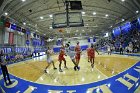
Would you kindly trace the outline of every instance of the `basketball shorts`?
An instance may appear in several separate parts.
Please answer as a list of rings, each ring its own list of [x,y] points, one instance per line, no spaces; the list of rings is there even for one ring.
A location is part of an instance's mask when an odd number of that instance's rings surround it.
[[[52,58],[50,57],[48,58],[47,59],[48,64],[49,63],[53,62]]]

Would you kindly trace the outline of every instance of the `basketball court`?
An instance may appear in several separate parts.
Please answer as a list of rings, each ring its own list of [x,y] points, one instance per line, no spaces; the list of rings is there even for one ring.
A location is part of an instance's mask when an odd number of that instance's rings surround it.
[[[68,69],[63,68],[63,72],[59,72],[59,70],[58,69],[56,70],[53,69],[51,65],[49,68],[48,73],[44,73],[44,70],[47,64],[46,59],[46,55],[42,56],[18,63],[13,64],[8,66],[8,67],[10,74],[11,74],[26,81],[38,83],[38,84],[60,86],[71,86],[80,85],[84,84],[95,83],[102,80],[107,79],[116,75],[122,72],[123,72],[129,68],[130,68],[140,60],[140,57],[124,56],[114,54],[110,55],[104,54],[100,55],[96,54],[95,63],[95,67],[91,69],[91,65],[87,60],[86,52],[84,51],[81,56],[80,65],[80,70],[78,71],[74,71],[74,68],[73,70],[74,65],[68,56],[65,57],[67,62],[67,65]],[[57,54],[52,56],[55,62],[56,68],[57,66],[57,69],[59,64],[58,60],[58,56]],[[138,93],[140,92],[136,92],[134,93]],[[63,63],[63,65],[62,68],[64,65]],[[53,93],[52,91],[51,93]],[[24,73],[21,73],[22,72]]]
[[[0,3],[0,93],[140,93],[140,23],[140,0],[1,0]],[[65,64],[64,60],[66,60],[66,66]],[[54,60],[54,65],[52,64]],[[89,62],[88,57],[90,60]]]

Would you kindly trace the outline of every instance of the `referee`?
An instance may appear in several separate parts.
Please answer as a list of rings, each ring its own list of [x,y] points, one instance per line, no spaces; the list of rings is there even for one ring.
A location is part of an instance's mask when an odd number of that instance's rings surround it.
[[[13,84],[12,83],[9,76],[8,70],[6,65],[5,58],[3,51],[4,50],[0,50],[0,61],[1,69],[3,74],[4,80],[6,85],[8,85],[8,84],[6,80],[6,76],[7,76],[9,83],[9,84]]]

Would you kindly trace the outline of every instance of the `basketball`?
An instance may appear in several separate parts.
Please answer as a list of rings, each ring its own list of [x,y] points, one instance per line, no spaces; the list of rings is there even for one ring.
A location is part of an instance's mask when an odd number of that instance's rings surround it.
[[[53,55],[53,50],[52,49],[49,51],[51,55],[52,53]]]
[[[57,30],[61,33],[64,31],[61,29]]]

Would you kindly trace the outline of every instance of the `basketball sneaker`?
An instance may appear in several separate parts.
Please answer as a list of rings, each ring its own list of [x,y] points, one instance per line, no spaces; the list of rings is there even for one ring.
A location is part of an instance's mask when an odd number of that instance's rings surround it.
[[[80,70],[80,66],[77,66],[78,72]]]
[[[62,69],[59,69],[59,72],[63,72]]]
[[[58,68],[55,68],[57,67],[53,68],[55,70]]]
[[[75,72],[77,70],[75,65],[74,68]]]

